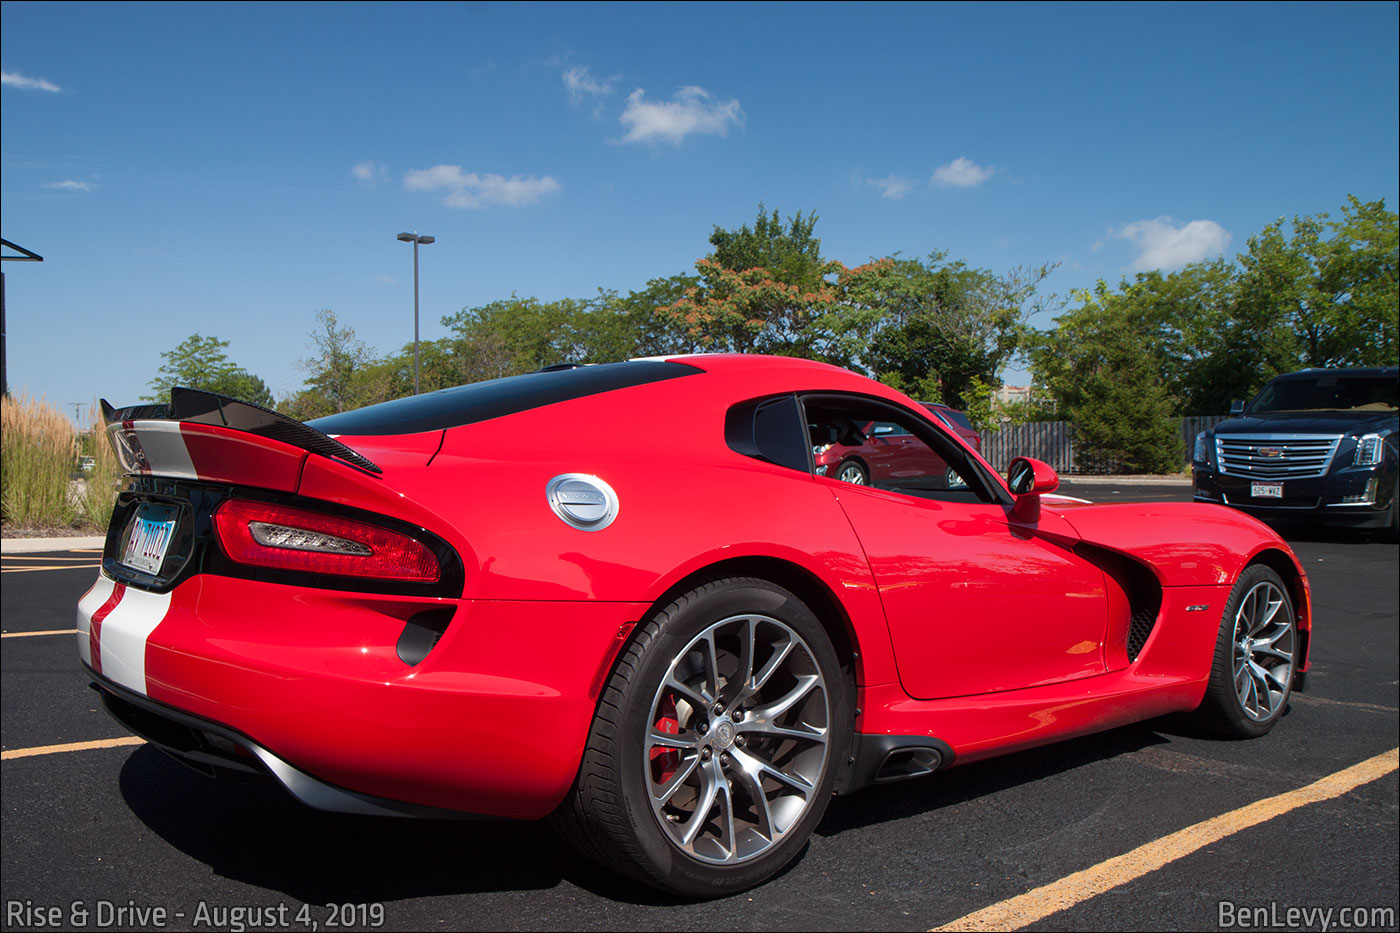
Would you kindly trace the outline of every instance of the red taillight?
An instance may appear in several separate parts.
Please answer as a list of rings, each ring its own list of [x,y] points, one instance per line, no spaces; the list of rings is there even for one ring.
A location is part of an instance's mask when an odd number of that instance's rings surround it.
[[[425,544],[409,536],[372,524],[306,510],[247,500],[228,500],[215,511],[214,521],[219,540],[228,556],[238,563],[285,570],[356,576],[388,580],[432,583],[440,578],[440,563]]]

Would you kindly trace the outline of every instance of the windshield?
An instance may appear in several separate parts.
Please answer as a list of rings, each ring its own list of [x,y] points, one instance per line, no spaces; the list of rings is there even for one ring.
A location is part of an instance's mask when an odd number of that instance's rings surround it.
[[[1266,386],[1249,407],[1248,414],[1263,414],[1294,411],[1396,411],[1400,382],[1393,377],[1379,376],[1347,376],[1334,373],[1322,373],[1312,378],[1278,380]]]

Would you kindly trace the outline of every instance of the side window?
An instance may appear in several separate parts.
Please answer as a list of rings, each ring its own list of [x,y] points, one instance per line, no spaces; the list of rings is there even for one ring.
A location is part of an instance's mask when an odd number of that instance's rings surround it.
[[[949,501],[995,502],[1000,498],[972,459],[948,435],[946,428],[934,421],[924,419],[893,404],[866,397],[829,394],[814,394],[801,397],[812,445],[815,473],[832,479],[897,492],[921,498]]]
[[[725,429],[726,442],[730,448],[743,455],[804,472],[811,470],[807,432],[803,428],[800,410],[795,396],[786,395],[747,401],[731,407],[727,413]]]

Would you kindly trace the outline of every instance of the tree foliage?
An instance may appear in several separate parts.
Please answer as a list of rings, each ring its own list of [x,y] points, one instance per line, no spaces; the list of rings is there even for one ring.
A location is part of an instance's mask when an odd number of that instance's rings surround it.
[[[1182,463],[1181,441],[1175,423],[1175,400],[1163,372],[1161,321],[1151,302],[1141,301],[1136,291],[1112,292],[1102,280],[1093,291],[1076,292],[1077,308],[1059,318],[1057,328],[1044,336],[1032,354],[1033,366],[1073,426],[1084,453],[1081,461],[1119,464],[1131,472],[1176,472]]]
[[[205,390],[271,408],[274,403],[273,395],[262,379],[238,366],[224,352],[230,342],[195,333],[172,349],[161,354],[164,361],[156,377],[151,382],[152,393],[144,397],[145,401],[162,402],[169,400],[169,390],[176,386]]]
[[[317,328],[309,334],[311,355],[300,361],[300,366],[307,374],[303,390],[287,404],[299,419],[306,420],[352,409],[365,404],[361,373],[375,358],[368,345],[357,337],[353,327],[341,325],[335,312],[329,308],[316,311]]]
[[[1248,399],[1275,375],[1307,367],[1397,365],[1397,215],[1379,202],[1362,202],[1352,196],[1343,207],[1341,220],[1329,221],[1326,214],[1276,221],[1248,240],[1246,250],[1235,259],[1196,263],[1173,273],[1143,272],[1111,289],[1105,282],[1075,295],[1077,305],[1056,319],[1057,328],[1037,336],[1030,354],[1035,373],[1086,438],[1105,451],[1123,448],[1115,439],[1130,413],[1110,410],[1126,404],[1133,418],[1162,421],[1177,415],[1224,414],[1233,399]],[[1159,435],[1140,425],[1134,437],[1146,444]],[[1161,428],[1160,445],[1175,444]]]
[[[1313,217],[1294,217],[1287,231],[1281,218],[1248,240],[1248,251],[1240,256],[1242,304],[1258,318],[1271,313],[1291,338],[1291,357],[1303,366],[1325,367],[1394,365],[1397,358],[1397,309],[1400,305],[1397,289],[1397,213],[1386,210],[1383,201],[1364,203],[1352,196],[1342,208],[1342,219],[1330,222],[1326,213]]]
[[[697,280],[676,302],[659,308],[657,313],[667,325],[684,333],[706,350],[719,352],[762,353],[797,356],[819,356],[820,322],[837,302],[837,289],[827,278],[840,272],[840,264],[822,260],[819,241],[813,233],[818,217],[799,212],[783,224],[776,209],[769,215],[760,203],[754,226],[729,230],[716,226],[709,239],[713,252],[696,262]]]

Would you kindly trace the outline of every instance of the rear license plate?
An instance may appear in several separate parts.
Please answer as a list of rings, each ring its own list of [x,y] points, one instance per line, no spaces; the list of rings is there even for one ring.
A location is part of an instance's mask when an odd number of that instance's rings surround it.
[[[173,506],[151,503],[144,503],[139,506],[125,545],[121,562],[125,566],[153,575],[158,575],[166,557],[173,535],[178,517],[178,509]]]
[[[1283,483],[1251,483],[1251,497],[1256,498],[1274,498],[1279,499],[1283,498]]]

